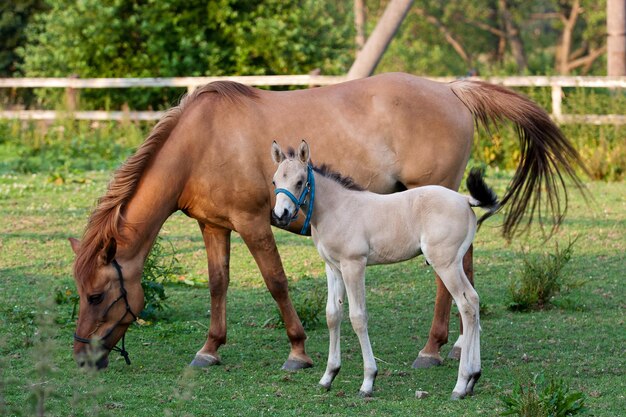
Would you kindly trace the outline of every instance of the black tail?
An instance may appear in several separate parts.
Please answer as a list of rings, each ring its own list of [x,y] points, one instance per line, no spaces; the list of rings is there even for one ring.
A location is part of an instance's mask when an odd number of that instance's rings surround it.
[[[499,210],[501,206],[495,193],[485,182],[483,178],[483,171],[477,168],[472,168],[466,180],[466,186],[472,198],[478,203],[476,204],[469,203],[473,206],[476,206],[484,208],[488,210],[477,222],[479,228],[481,223]]]

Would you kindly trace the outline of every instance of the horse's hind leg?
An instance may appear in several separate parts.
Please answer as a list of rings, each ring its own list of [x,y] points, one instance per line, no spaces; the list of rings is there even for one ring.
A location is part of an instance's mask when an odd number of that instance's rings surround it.
[[[480,352],[479,300],[478,295],[463,272],[462,262],[460,258],[456,262],[442,268],[433,262],[433,266],[438,273],[446,287],[456,302],[464,324],[464,332],[457,382],[452,394],[452,399],[459,399],[472,394],[473,388],[481,373]]]
[[[306,335],[300,320],[289,298],[287,280],[271,229],[269,221],[264,218],[238,230],[242,238],[248,247],[260,270],[267,287],[277,304],[283,319],[289,340],[291,344],[291,350],[287,361],[283,364],[282,369],[287,370],[296,370],[311,367],[313,363],[305,351],[305,345]]]
[[[340,370],[341,364],[340,337],[340,328],[343,315],[343,305],[345,293],[345,286],[340,272],[326,263],[326,270],[328,286],[328,292],[326,310],[326,316],[329,333],[329,351],[326,371],[319,382],[322,387],[329,390],[333,381]]]
[[[229,281],[230,230],[211,226],[199,222],[206,248],[207,256],[211,305],[210,327],[206,343],[191,362],[190,366],[203,367],[220,363],[220,359],[217,349],[226,342],[226,297]]]

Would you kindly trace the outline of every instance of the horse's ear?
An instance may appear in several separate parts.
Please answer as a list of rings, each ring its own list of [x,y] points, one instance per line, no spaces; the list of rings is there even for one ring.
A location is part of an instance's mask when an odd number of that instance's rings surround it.
[[[75,254],[76,254],[77,256],[81,246],[81,242],[77,239],[71,237],[67,239],[69,240],[72,249]]]
[[[272,146],[271,153],[273,161],[277,164],[280,164],[285,158],[285,156],[280,147],[276,141],[273,141]]]
[[[103,265],[107,265],[111,263],[115,257],[116,253],[117,246],[115,238],[111,238],[101,251],[99,255],[99,258]]]
[[[309,164],[310,160],[310,151],[309,146],[305,140],[302,140],[298,150],[298,156],[301,162],[305,164]]]

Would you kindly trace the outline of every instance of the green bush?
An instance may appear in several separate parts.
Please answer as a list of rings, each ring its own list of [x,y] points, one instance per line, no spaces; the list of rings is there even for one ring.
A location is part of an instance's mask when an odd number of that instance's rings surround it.
[[[501,397],[505,410],[501,415],[506,416],[533,417],[563,417],[570,416],[584,412],[586,409],[584,405],[585,397],[583,393],[570,390],[569,386],[562,380],[551,379],[547,382],[543,374],[538,374],[530,381],[522,383],[516,386],[512,393]]]
[[[582,284],[563,276],[562,271],[571,258],[576,238],[564,248],[560,249],[557,242],[554,253],[545,253],[535,256],[525,253],[523,257],[523,265],[519,277],[513,278],[510,283],[509,290],[512,301],[508,307],[513,310],[522,311],[533,309],[542,309],[549,305],[553,297],[560,293],[565,287],[570,288]]]

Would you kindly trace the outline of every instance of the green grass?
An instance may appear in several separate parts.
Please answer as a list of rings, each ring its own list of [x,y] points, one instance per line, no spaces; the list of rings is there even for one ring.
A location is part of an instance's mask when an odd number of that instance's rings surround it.
[[[504,410],[500,397],[509,394],[526,376],[542,372],[548,378],[562,379],[575,391],[583,391],[592,416],[622,416],[626,409],[626,329],[625,325],[626,229],[626,183],[588,183],[594,201],[588,206],[574,193],[565,225],[554,238],[563,244],[579,235],[567,272],[587,284],[555,299],[556,309],[518,313],[507,310],[509,281],[520,273],[523,252],[542,252],[546,245],[537,234],[507,245],[498,235],[498,217],[487,222],[476,237],[475,261],[477,290],[490,313],[482,318],[482,375],[474,397],[455,403],[448,399],[456,380],[458,362],[449,361],[435,369],[416,371],[410,365],[426,340],[432,316],[435,289],[432,271],[421,258],[404,263],[367,269],[367,298],[370,316],[370,336],[379,367],[373,400],[363,400],[356,396],[363,376],[359,344],[346,319],[342,334],[343,367],[329,393],[316,388],[325,366],[328,338],[324,322],[308,330],[307,350],[315,362],[315,368],[296,373],[285,373],[279,369],[289,353],[286,335],[281,326],[262,326],[276,315],[276,308],[246,247],[235,233],[232,240],[231,285],[228,297],[228,343],[221,350],[223,365],[190,373],[187,365],[204,342],[208,326],[209,292],[201,286],[167,285],[169,308],[162,319],[146,326],[132,326],[125,341],[133,364],[127,367],[120,355],[112,354],[109,369],[93,375],[78,371],[71,354],[73,326],[71,303],[49,306],[57,291],[74,287],[71,275],[72,252],[66,237],[79,237],[96,198],[103,193],[110,173],[91,171],[55,181],[47,174],[0,175],[0,390],[0,415],[34,415],[36,394],[44,383],[46,415],[88,415],[135,416],[184,415],[358,415],[493,416]],[[324,286],[323,265],[310,239],[275,231],[291,286],[296,292]],[[175,246],[184,276],[195,282],[205,277],[206,263],[203,243],[195,222],[178,213],[166,223],[161,235]],[[53,317],[47,346],[42,350],[36,327],[44,310]],[[502,193],[508,175],[489,173],[486,180]],[[450,342],[443,351],[445,355],[458,333],[458,323],[452,320]],[[417,389],[430,392],[429,398],[418,400],[413,396]]]

